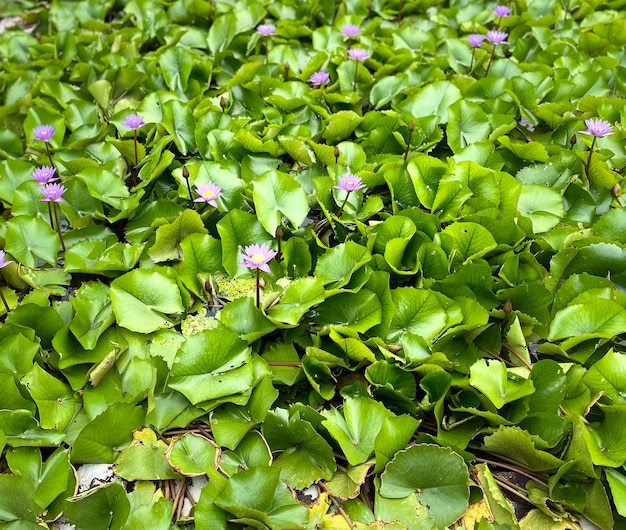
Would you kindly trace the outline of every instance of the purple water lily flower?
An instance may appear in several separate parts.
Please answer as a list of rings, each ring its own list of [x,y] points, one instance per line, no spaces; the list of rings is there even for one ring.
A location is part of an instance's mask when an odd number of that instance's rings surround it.
[[[50,125],[42,125],[34,128],[33,133],[34,131],[34,139],[43,141],[49,143],[51,139],[55,133],[55,129]]]
[[[0,268],[3,268],[12,263],[14,261],[5,259],[6,258],[6,254],[4,250],[0,250]]]
[[[352,192],[364,188],[365,186],[359,176],[352,174],[346,174],[341,177],[338,185],[333,186],[334,188],[343,190],[347,192]]]
[[[56,170],[55,168],[48,166],[41,166],[43,167],[36,168],[31,177],[37,181],[37,186],[42,186],[46,184],[52,182],[57,181],[60,179],[55,176]]]
[[[467,37],[467,41],[470,46],[474,48],[480,46],[485,39],[485,36],[480,34],[472,34]]]
[[[311,75],[308,81],[312,86],[318,87],[324,85],[328,82],[330,78],[330,74],[324,70],[315,72]]]
[[[348,50],[348,55],[349,59],[354,60],[360,62],[364,61],[370,57],[367,51],[367,50],[360,48],[352,48]]]
[[[212,182],[207,183],[196,186],[196,190],[199,196],[198,198],[194,199],[194,202],[206,202],[214,207],[219,207],[216,201],[221,195],[221,187],[217,185]]]
[[[360,27],[357,25],[351,24],[347,24],[342,26],[342,35],[349,38],[353,38],[359,36],[361,33]]]
[[[257,33],[265,37],[269,37],[270,36],[275,35],[276,26],[272,24],[261,24],[256,27],[256,29]]]
[[[492,30],[487,33],[486,37],[489,41],[495,45],[500,44],[509,44],[506,40],[508,36],[508,33],[496,30]]]
[[[599,138],[614,134],[611,126],[609,122],[601,119],[585,119],[585,125],[587,126],[587,130],[577,131],[581,134],[590,135]]]
[[[138,114],[131,114],[127,116],[124,121],[122,125],[133,130],[136,130],[145,125],[143,121],[143,117]]]
[[[68,190],[63,186],[56,183],[49,183],[40,188],[40,190],[44,196],[40,201],[45,202],[65,202],[62,196]]]
[[[253,244],[245,247],[243,254],[239,254],[239,257],[244,261],[238,264],[240,266],[252,269],[259,269],[270,274],[271,271],[267,263],[277,255],[276,251],[270,249],[269,245],[264,243],[265,244]]]
[[[496,17],[501,18],[505,18],[510,16],[511,12],[511,8],[505,5],[497,5],[494,10],[493,12]]]

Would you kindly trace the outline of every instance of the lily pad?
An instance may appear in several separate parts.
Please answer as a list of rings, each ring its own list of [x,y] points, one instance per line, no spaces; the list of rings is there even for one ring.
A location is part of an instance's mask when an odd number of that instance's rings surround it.
[[[395,499],[401,499],[415,495],[419,503],[426,506],[437,527],[444,527],[456,521],[467,509],[469,496],[469,476],[467,467],[461,456],[446,448],[421,443],[399,452],[387,466],[381,477],[380,495],[384,497]]]

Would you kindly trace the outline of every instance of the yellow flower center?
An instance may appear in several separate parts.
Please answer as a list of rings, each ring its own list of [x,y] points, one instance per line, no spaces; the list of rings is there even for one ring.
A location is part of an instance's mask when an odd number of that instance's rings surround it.
[[[259,263],[261,263],[266,260],[264,259],[266,258],[264,254],[257,253],[250,256],[250,261],[251,261],[258,264]]]
[[[215,193],[211,190],[207,190],[203,192],[203,197],[209,199],[211,199],[215,197]]]

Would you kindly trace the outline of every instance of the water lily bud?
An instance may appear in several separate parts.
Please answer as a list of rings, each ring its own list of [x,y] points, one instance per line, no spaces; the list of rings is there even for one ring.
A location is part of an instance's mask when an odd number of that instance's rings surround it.
[[[186,181],[189,177],[189,172],[187,167],[185,166],[183,166],[182,173],[184,179],[185,177]]]
[[[616,197],[620,197],[622,194],[622,190],[619,183],[617,183],[613,186],[612,191],[614,196]]]
[[[283,230],[281,226],[277,226],[276,230],[275,231],[275,237],[278,239],[282,239],[283,237]]]
[[[574,146],[576,144],[577,140],[577,138],[575,134],[573,135],[572,135],[569,141],[571,146]]]
[[[340,155],[340,151],[338,147],[336,145],[334,149],[335,162],[338,163],[338,159]]]
[[[415,128],[415,125],[413,120],[411,120],[408,125],[408,130],[409,132],[413,132]]]
[[[227,104],[226,98],[223,96],[221,96],[220,101],[220,106],[222,109],[222,111],[225,111]]]
[[[511,300],[509,299],[504,303],[503,308],[505,315],[506,316],[507,316],[512,312],[513,308]]]

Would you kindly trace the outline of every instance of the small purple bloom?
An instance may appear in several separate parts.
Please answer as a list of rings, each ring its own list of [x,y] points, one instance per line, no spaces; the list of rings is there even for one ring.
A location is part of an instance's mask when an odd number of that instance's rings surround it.
[[[265,37],[269,37],[270,36],[275,35],[276,26],[272,24],[261,24],[256,27],[256,29],[257,33]]]
[[[330,78],[330,74],[325,71],[317,71],[311,75],[308,81],[310,84],[316,87],[322,86],[328,82]]]
[[[370,57],[367,51],[367,50],[360,48],[352,48],[348,50],[348,55],[349,59],[361,62],[362,61],[364,61]]]
[[[332,187],[343,190],[349,192],[355,191],[361,189],[365,187],[360,177],[353,174],[347,174],[341,177],[338,185]]]
[[[485,38],[485,36],[480,34],[472,34],[467,37],[467,41],[470,46],[473,47],[477,47],[481,45]]]
[[[353,38],[359,36],[361,33],[360,27],[358,25],[348,24],[342,26],[342,35],[349,38]]]
[[[269,248],[269,245],[265,244],[253,244],[245,247],[243,254],[239,254],[239,257],[244,261],[238,264],[240,266],[252,269],[259,269],[270,274],[271,271],[267,263],[276,256],[277,252]]]
[[[505,32],[494,30],[492,30],[487,33],[486,38],[495,45],[503,43],[508,44],[506,40],[509,35]]]
[[[196,191],[200,197],[194,199],[194,202],[206,202],[214,207],[219,207],[216,201],[221,195],[221,187],[217,185],[212,182],[207,183],[196,186]]]
[[[46,184],[52,182],[57,181],[60,179],[55,176],[56,170],[55,168],[48,166],[41,166],[43,167],[36,168],[31,177],[37,181],[37,186],[42,186]]]
[[[145,125],[143,121],[143,117],[138,114],[131,114],[127,116],[124,121],[122,125],[133,130],[136,130]]]
[[[40,125],[42,126],[35,127],[33,131],[35,140],[40,140],[49,143],[51,138],[55,133],[55,128],[49,125]]]
[[[40,201],[45,202],[65,202],[62,196],[67,190],[65,187],[56,183],[49,183],[40,188],[40,190],[44,196]]]
[[[511,13],[511,9],[507,6],[503,5],[497,5],[494,10],[493,12],[496,17],[501,18],[509,17]]]
[[[609,122],[601,119],[585,119],[585,125],[587,126],[587,130],[578,131],[580,134],[590,135],[599,138],[614,134],[612,128]]]
[[[6,260],[6,254],[4,250],[0,250],[0,268],[3,268],[12,263],[14,262],[11,260]]]

